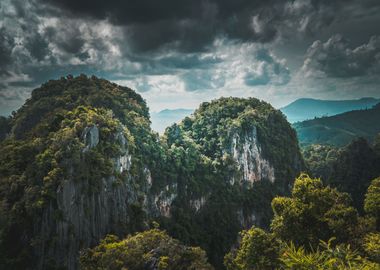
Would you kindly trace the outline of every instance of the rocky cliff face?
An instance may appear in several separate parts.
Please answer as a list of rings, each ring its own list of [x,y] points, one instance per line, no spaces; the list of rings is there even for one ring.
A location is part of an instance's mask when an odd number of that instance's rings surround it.
[[[163,220],[168,230],[173,232],[175,237],[201,246],[205,248],[214,264],[218,267],[223,259],[221,255],[236,241],[238,231],[253,225],[268,226],[272,213],[270,204],[273,197],[279,194],[287,193],[295,176],[303,169],[303,162],[297,142],[296,135],[281,113],[272,108],[269,104],[255,99],[222,98],[208,103],[203,103],[197,111],[190,117],[185,118],[180,124],[176,124],[168,128],[163,136],[171,154],[171,166],[179,172],[176,178],[178,192],[173,196],[174,200],[167,200],[165,209],[169,209],[169,214],[164,215],[169,218]],[[210,230],[210,226],[215,229]]]
[[[113,135],[115,141],[119,146],[119,155],[112,157],[114,173],[123,174],[123,178],[121,182],[114,174],[101,178],[95,187],[91,182],[95,179],[89,179],[78,181],[74,175],[80,172],[70,169],[71,174],[60,182],[55,194],[56,199],[50,202],[43,212],[41,222],[35,230],[41,242],[36,253],[39,259],[38,268],[44,270],[51,259],[58,265],[70,270],[78,268],[78,251],[83,248],[91,247],[99,242],[106,234],[111,233],[122,235],[126,233],[131,220],[130,206],[140,204],[139,195],[142,191],[147,194],[147,190],[136,188],[134,176],[130,174],[131,162],[127,141],[122,132],[118,132]],[[92,149],[96,148],[99,143],[99,128],[94,125],[84,129],[82,139],[85,145],[81,152],[85,153]],[[151,179],[146,177],[141,185],[146,187]]]
[[[71,175],[61,181],[56,191],[56,200],[50,202],[43,212],[41,223],[36,230],[40,243],[39,248],[36,252],[39,259],[38,268],[45,269],[51,260],[67,269],[73,270],[78,268],[78,250],[96,245],[106,234],[111,233],[122,235],[129,231],[129,227],[133,217],[130,207],[138,205],[145,214],[145,221],[159,217],[171,219],[174,200],[178,199],[189,206],[194,215],[201,215],[203,207],[207,206],[210,194],[200,195],[195,194],[195,199],[178,198],[178,182],[175,181],[162,187],[159,191],[152,193],[150,189],[154,181],[149,168],[144,166],[141,177],[137,178],[131,171],[132,159],[127,140],[123,133],[119,131],[112,135],[111,144],[116,143],[120,150],[117,156],[111,156],[114,175],[104,176],[95,188],[90,179],[77,181],[75,175],[80,172],[71,169]],[[274,168],[263,156],[256,127],[252,127],[248,132],[236,133],[232,136],[229,152],[235,163],[236,171],[229,184],[246,185],[251,189],[255,182],[265,181],[274,182]],[[96,125],[85,127],[81,136],[84,146],[82,150],[82,154],[91,154],[89,150],[95,150],[102,143],[100,131]],[[260,215],[253,211],[247,212],[239,205],[237,212],[238,222],[242,228],[248,228],[254,224],[260,223]],[[116,176],[123,174],[122,181]]]
[[[172,185],[166,185],[159,193],[159,194],[154,195],[154,205],[157,210],[158,208],[158,215],[168,218],[170,218],[171,214],[171,207],[174,200],[177,196],[178,192],[177,191],[177,185],[176,183]]]
[[[237,170],[241,173],[240,182],[244,182],[251,185],[257,181],[267,180],[273,183],[275,179],[275,175],[273,165],[267,160],[263,157],[261,147],[258,141],[257,136],[257,129],[254,125],[250,130],[246,132],[242,135],[235,133],[232,137],[231,152],[233,157],[237,164]],[[235,178],[231,178],[231,184],[234,184]]]
[[[187,243],[205,248],[212,262],[218,267],[224,255],[236,239],[238,231],[254,224],[265,226],[271,215],[270,202],[273,196],[285,191],[292,179],[303,167],[295,135],[283,116],[268,104],[254,99],[223,99],[201,105],[192,118],[185,118],[182,123],[169,128],[161,139],[150,130],[148,112],[144,101],[133,91],[99,79],[81,76],[49,82],[33,92],[32,98],[18,112],[12,123],[13,136],[0,144],[0,151],[9,154],[0,158],[0,210],[3,215],[1,220],[0,249],[6,255],[1,256],[18,258],[4,263],[4,269],[41,269],[52,268],[77,269],[79,250],[96,245],[106,234],[112,233],[121,236],[148,228],[149,221],[158,220],[171,235]],[[28,254],[24,259],[20,254]]]
[[[86,146],[85,147],[85,148],[81,151],[86,152],[90,149],[95,147],[99,142],[99,130],[97,126],[95,125],[91,125],[93,126],[87,127],[84,129],[82,137],[83,137],[83,140]]]
[[[153,183],[151,172],[151,158],[143,153],[154,153],[154,143],[158,140],[150,130],[147,107],[141,97],[131,90],[94,77],[79,76],[75,78],[71,77],[49,82],[34,90],[32,96],[11,121],[12,130],[7,141],[0,144],[0,152],[8,154],[0,157],[0,209],[2,216],[0,223],[0,231],[5,233],[0,235],[0,269],[78,269],[79,250],[96,245],[106,234],[111,233],[121,236],[146,228],[148,216],[156,216],[165,205],[159,202],[155,204],[153,198],[156,193],[149,191]]]

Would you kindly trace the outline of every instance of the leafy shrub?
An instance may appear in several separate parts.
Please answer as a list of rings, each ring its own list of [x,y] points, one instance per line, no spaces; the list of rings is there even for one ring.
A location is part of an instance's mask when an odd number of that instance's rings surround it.
[[[369,257],[372,260],[378,263],[380,263],[380,233],[378,232],[373,232],[375,233],[371,233],[367,234],[365,238],[364,237],[364,242],[363,246],[366,253]]]
[[[280,269],[287,270],[372,270],[379,269],[380,265],[369,261],[359,255],[358,252],[352,250],[349,245],[342,244],[334,246],[332,244],[332,238],[327,242],[321,242],[318,248],[315,251],[307,252],[303,246],[298,248],[293,244],[286,245],[283,251],[280,259],[283,265]]]
[[[238,249],[234,249],[225,256],[224,264],[228,270],[242,270],[246,269],[257,270],[276,269],[279,265],[279,260],[280,244],[273,234],[268,233],[259,228],[252,227],[251,229],[240,233],[241,240]]]
[[[213,269],[207,261],[205,252],[199,248],[195,247],[189,247],[182,245],[179,241],[172,238],[165,232],[158,229],[153,229],[130,236],[123,240],[120,240],[115,236],[110,235],[101,241],[100,244],[92,249],[88,249],[82,252],[80,258],[80,265],[83,270],[103,269],[116,270],[122,269],[135,270],[147,269],[172,270],[209,270]]]

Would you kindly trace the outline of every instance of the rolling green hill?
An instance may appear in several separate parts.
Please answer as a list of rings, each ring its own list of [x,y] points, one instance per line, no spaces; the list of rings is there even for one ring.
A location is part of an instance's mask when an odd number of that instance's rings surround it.
[[[379,104],[370,109],[358,110],[352,111],[329,117],[324,117],[296,123],[292,125],[296,129],[299,141],[302,144],[328,144],[338,146],[343,146],[351,142],[354,138],[361,137],[368,139],[367,140],[372,141],[375,135],[380,132],[380,104]]]

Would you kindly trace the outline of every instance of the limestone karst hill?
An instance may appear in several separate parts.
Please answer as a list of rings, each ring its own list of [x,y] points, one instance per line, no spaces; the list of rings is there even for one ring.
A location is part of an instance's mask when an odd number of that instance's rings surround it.
[[[7,132],[0,144],[0,261],[6,269],[44,269],[51,268],[78,269],[79,250],[96,245],[108,232],[124,237],[128,233],[149,229],[151,221],[156,220],[169,234],[185,243],[199,246],[206,250],[211,262],[216,266],[221,265],[223,256],[236,240],[239,231],[252,225],[268,226],[271,216],[270,202],[275,195],[288,193],[294,179],[304,167],[295,132],[280,112],[267,103],[254,99],[224,98],[200,105],[193,115],[168,128],[162,137],[151,130],[148,109],[143,98],[132,90],[99,78],[82,76],[71,76],[47,82],[33,91],[31,98],[7,122]]]

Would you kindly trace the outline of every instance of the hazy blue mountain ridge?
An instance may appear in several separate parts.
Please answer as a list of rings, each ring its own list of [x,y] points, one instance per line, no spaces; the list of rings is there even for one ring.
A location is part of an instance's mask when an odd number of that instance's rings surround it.
[[[184,117],[188,116],[194,112],[194,110],[190,109],[186,109],[181,108],[177,109],[165,109],[158,112],[151,112],[152,129],[160,133],[163,133],[165,129],[175,123],[177,123],[183,119]]]
[[[331,116],[353,110],[367,109],[371,108],[375,105],[380,102],[380,99],[369,97],[364,97],[364,98],[353,100],[321,100],[309,98],[303,98],[299,99],[280,109],[287,117],[287,120],[291,123],[312,119],[316,117]]]
[[[351,142],[355,138],[362,137],[370,141],[380,132],[380,103],[370,109],[356,110],[339,114],[334,116],[318,118],[301,122],[294,123],[293,126],[297,133],[300,144],[328,144],[338,146],[343,146]]]

